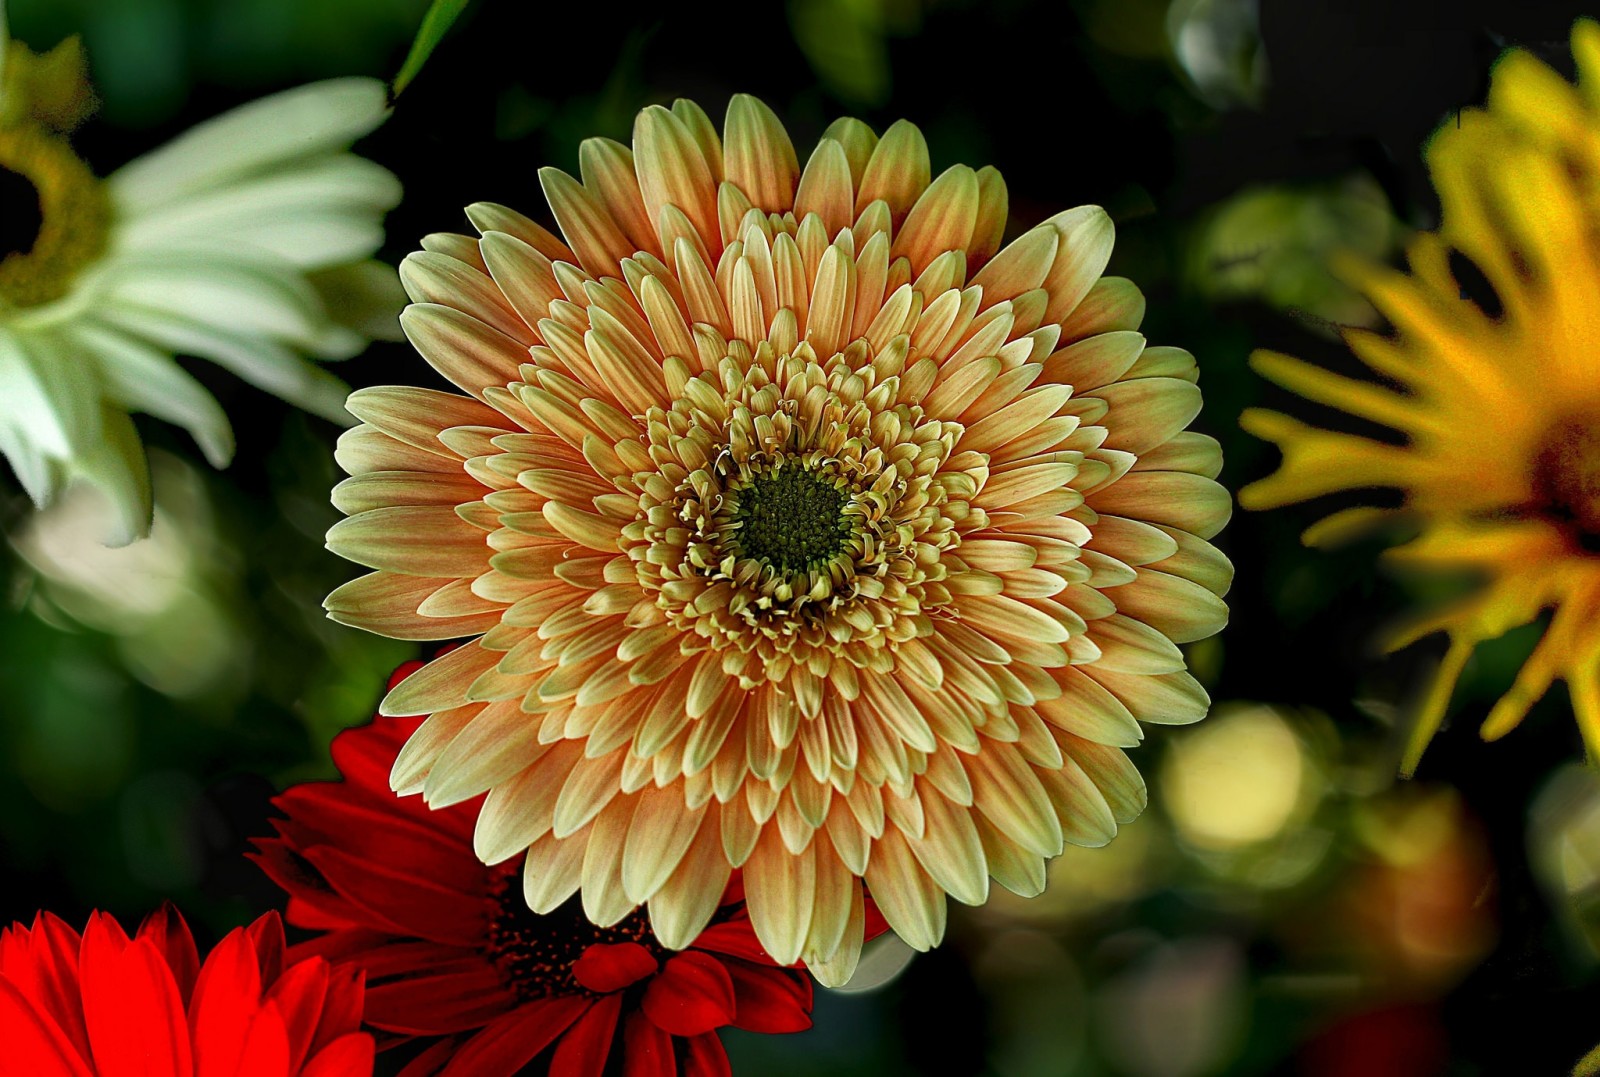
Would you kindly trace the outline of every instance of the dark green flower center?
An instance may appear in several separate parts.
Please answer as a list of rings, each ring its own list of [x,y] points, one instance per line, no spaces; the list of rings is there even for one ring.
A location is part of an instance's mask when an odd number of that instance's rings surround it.
[[[850,533],[850,524],[843,512],[848,497],[821,476],[800,466],[793,465],[753,477],[748,484],[736,490],[733,518],[739,526],[737,541],[743,553],[785,572],[797,572],[816,567],[841,551]]]
[[[11,252],[26,254],[33,249],[43,223],[39,193],[32,180],[22,174],[0,166],[0,258]]]

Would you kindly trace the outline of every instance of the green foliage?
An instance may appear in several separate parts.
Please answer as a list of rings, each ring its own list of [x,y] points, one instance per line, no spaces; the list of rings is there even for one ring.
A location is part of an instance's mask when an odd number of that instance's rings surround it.
[[[433,0],[411,47],[391,86],[391,96],[398,97],[419,73],[437,46],[468,6],[471,0]]]

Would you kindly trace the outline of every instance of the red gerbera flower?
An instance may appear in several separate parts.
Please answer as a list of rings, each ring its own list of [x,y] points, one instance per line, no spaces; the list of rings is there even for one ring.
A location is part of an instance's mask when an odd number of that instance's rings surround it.
[[[259,841],[255,860],[289,893],[288,922],[324,933],[296,949],[363,967],[368,985],[365,1020],[397,1041],[434,1040],[405,1070],[406,1077],[442,1072],[445,1077],[506,1077],[548,1051],[551,1077],[600,1074],[612,1050],[621,1050],[629,1077],[726,1074],[729,1064],[715,1030],[725,1025],[761,1032],[794,1032],[810,1026],[811,982],[802,971],[776,966],[754,937],[737,881],[691,948],[675,953],[657,944],[643,910],[603,928],[591,924],[575,896],[537,893],[538,880],[523,881],[517,860],[486,867],[474,854],[473,833],[483,798],[436,811],[392,792],[387,778],[397,755],[422,718],[382,718],[336,737],[332,752],[345,782],[297,785],[274,800],[288,817],[274,821],[279,837]],[[413,662],[397,671],[391,685],[421,666]],[[868,931],[884,929],[874,913]],[[530,904],[554,910],[541,916]]]
[[[109,914],[92,913],[83,935],[49,912],[39,912],[31,929],[17,923],[0,934],[0,1076],[15,1077],[344,1077],[373,1073],[373,1036],[359,1030],[364,993],[360,971],[333,967],[318,956],[286,963],[283,927],[275,912],[229,934],[201,964],[190,931],[177,910],[168,904],[145,920],[132,940]]]

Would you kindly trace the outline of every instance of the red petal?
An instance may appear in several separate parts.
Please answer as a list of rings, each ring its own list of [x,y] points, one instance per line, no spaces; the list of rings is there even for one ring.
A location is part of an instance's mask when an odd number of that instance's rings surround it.
[[[256,848],[246,853],[246,858],[252,861],[275,883],[289,895],[287,918],[290,923],[300,927],[329,930],[359,924],[368,918],[354,915],[357,911],[321,877],[320,873],[284,839],[255,839]]]
[[[374,1064],[375,1048],[372,1036],[366,1033],[349,1033],[335,1040],[317,1053],[300,1073],[300,1077],[370,1077]]]
[[[713,1030],[731,1021],[737,1009],[734,984],[724,963],[708,954],[688,951],[676,955],[667,962],[661,974],[652,980],[642,996],[642,1010],[657,1026],[676,1036],[696,1036]]]
[[[80,1057],[87,1061],[92,1056],[83,1017],[78,967],[82,942],[78,932],[50,912],[41,912],[36,917],[31,931],[21,928],[7,929],[0,950],[0,976],[6,976],[42,1015],[50,1018],[75,1047]]]
[[[181,996],[186,1002],[191,997],[199,968],[198,952],[190,930],[177,908],[168,900],[156,911],[147,916],[138,931],[138,937],[149,940],[158,950],[171,970]]]
[[[405,741],[419,728],[426,716],[392,718],[379,716],[366,724],[341,731],[332,741],[331,754],[336,767],[348,784],[367,792],[389,792],[389,773]],[[322,793],[340,787],[335,783],[318,783],[299,787],[306,792]]]
[[[289,1073],[296,1073],[310,1053],[311,1044],[323,1007],[329,983],[329,966],[322,959],[312,959],[290,966],[268,990],[265,1000],[276,1005],[283,1017],[289,1045]]]
[[[84,933],[80,972],[85,1019],[96,1072],[101,1077],[145,1077],[146,1073],[190,1077],[193,1067],[188,1026],[176,983],[160,952],[147,939],[127,944],[125,936],[106,915],[94,915]]]
[[[242,1043],[238,1068],[230,1077],[283,1077],[290,1072],[289,1065],[290,1048],[288,1034],[282,1015],[275,1005],[268,1004],[256,1012]]]
[[[716,1033],[707,1033],[688,1039],[684,1065],[685,1077],[732,1077],[731,1066],[724,1048]]]
[[[774,961],[761,946],[747,918],[713,925],[702,932],[692,944],[694,949],[727,954],[767,965],[775,965]]]
[[[864,940],[869,941],[883,934],[889,930],[889,925],[876,905],[869,896],[865,901]]]
[[[676,1077],[676,1065],[672,1037],[656,1025],[641,1013],[633,1013],[627,1020],[624,1030],[624,1056],[623,1077]]]
[[[69,1039],[50,1018],[34,1008],[20,990],[5,978],[0,977],[0,1029],[3,1033],[6,1072],[27,1074],[31,1077],[93,1077]]]
[[[286,944],[282,922],[278,913],[274,911],[263,915],[246,928],[257,955],[260,972],[260,981],[263,986],[270,985],[281,975]]]
[[[131,941],[114,917],[105,912],[93,912],[85,929],[85,937],[93,929],[100,933],[100,943],[119,953],[128,946]],[[83,960],[80,952],[80,969]]]
[[[309,1053],[314,1056],[331,1042],[348,1034],[360,1030],[365,998],[364,975],[361,969],[351,965],[336,965],[330,969],[326,994],[311,1043]]]
[[[587,989],[600,993],[607,993],[620,990],[657,971],[658,965],[656,958],[644,947],[638,943],[627,942],[616,944],[591,944],[572,965],[572,975],[577,982]]]
[[[354,858],[388,869],[403,868],[412,878],[441,884],[481,901],[493,875],[478,862],[472,850],[471,833],[476,813],[459,811],[459,806],[433,812],[420,797],[399,798],[389,790],[386,779],[381,789],[365,791],[349,784],[328,784],[325,796],[281,797],[278,806],[291,815],[282,828],[293,857],[321,845],[336,847]],[[326,882],[308,867],[297,864],[291,879],[299,883],[293,892],[314,896],[319,885]]]
[[[586,998],[567,997],[532,1003],[499,1019],[467,1042],[441,1073],[441,1077],[510,1077],[535,1057],[577,1020],[592,1003]]]
[[[397,865],[372,863],[334,846],[320,846],[303,850],[303,855],[337,891],[371,913],[371,927],[387,926],[396,933],[470,949],[477,948],[483,942],[482,898],[461,892],[448,880],[422,878]],[[489,870],[473,864],[480,872]]]
[[[377,1028],[416,1035],[438,1035],[469,1031],[482,1027],[517,1006],[517,999],[506,989],[502,974],[484,960],[473,957],[454,961],[446,965],[424,966],[415,974],[386,982],[375,983],[367,989],[366,1021]]]
[[[548,1077],[602,1077],[622,1007],[623,997],[619,994],[612,994],[598,1001],[563,1035],[554,1053]]]
[[[813,1001],[811,980],[806,975],[783,969],[753,966],[739,961],[729,961],[726,967],[734,983],[738,1006],[731,1023],[739,1028],[754,1032],[783,1033],[801,1031],[812,1026],[810,1014]]]
[[[189,1007],[189,1018],[193,1032],[196,1077],[233,1077],[239,1066],[245,1037],[261,997],[260,965],[252,940],[243,927],[231,932],[211,951],[201,968]]]
[[[459,1046],[458,1041],[451,1039],[445,1039],[434,1044],[411,1060],[399,1073],[397,1077],[433,1077],[451,1058]]]

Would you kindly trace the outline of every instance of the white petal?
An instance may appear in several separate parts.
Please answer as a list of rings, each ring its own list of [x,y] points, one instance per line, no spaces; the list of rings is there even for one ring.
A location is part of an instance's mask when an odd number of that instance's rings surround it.
[[[323,310],[320,298],[300,273],[272,261],[261,263],[173,252],[118,260],[103,270],[102,285],[110,292],[101,302],[103,314],[131,307],[182,318],[244,335],[258,335],[312,352],[332,325]]]
[[[114,330],[94,325],[81,325],[71,330],[81,350],[97,357],[107,394],[127,410],[140,411],[186,428],[214,467],[225,467],[231,460],[236,445],[229,420],[214,397],[195,379],[182,369],[170,356],[140,340]]]
[[[131,308],[111,307],[102,312],[103,320],[177,354],[192,355],[213,361],[243,379],[299,407],[347,427],[355,422],[343,408],[349,389],[342,381],[311,363],[299,358],[293,351],[264,337],[237,333],[181,316]]]
[[[272,255],[274,260],[302,269],[326,268],[368,258],[383,244],[382,216],[400,200],[400,185],[393,175],[380,166],[350,154],[300,164],[274,174],[225,187],[152,212],[120,209],[115,244],[118,252],[139,253],[178,249],[234,253],[247,249]]]
[[[148,535],[153,521],[153,503],[149,468],[143,445],[131,420],[125,413],[109,406],[103,409],[100,440],[75,462],[75,470],[107,495],[112,512],[107,533],[102,536],[102,541],[111,546],[122,546]]]
[[[199,125],[163,147],[126,165],[109,179],[119,206],[141,213],[269,169],[284,162],[344,148],[379,125],[386,116],[385,88],[378,79],[344,78],[315,83],[252,102]]]
[[[30,432],[44,454],[67,459],[98,443],[100,436],[102,390],[93,361],[82,362],[67,339],[51,330],[0,335],[0,360],[0,365],[11,378],[0,385],[0,399],[10,411],[14,392],[19,403],[11,417],[25,432]]]

